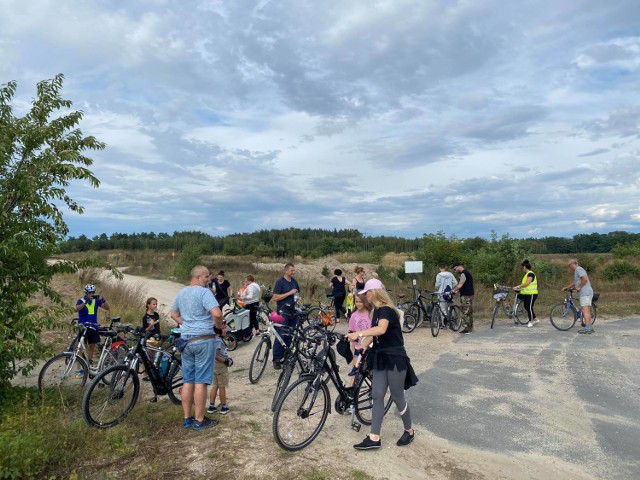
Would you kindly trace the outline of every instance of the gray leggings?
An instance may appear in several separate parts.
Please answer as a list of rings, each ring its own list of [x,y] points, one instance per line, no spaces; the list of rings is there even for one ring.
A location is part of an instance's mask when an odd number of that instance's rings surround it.
[[[409,430],[412,426],[409,406],[404,397],[404,387],[407,370],[399,372],[395,366],[393,370],[373,370],[372,393],[373,406],[372,411],[372,416],[371,433],[375,435],[380,435],[381,427],[384,415],[384,408],[385,404],[384,397],[389,388],[391,397],[401,415],[405,430]]]

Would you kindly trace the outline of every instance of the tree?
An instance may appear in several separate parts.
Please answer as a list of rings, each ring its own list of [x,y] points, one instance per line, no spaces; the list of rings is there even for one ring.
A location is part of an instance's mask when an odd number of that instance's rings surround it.
[[[62,262],[52,265],[47,264],[47,258],[57,252],[58,245],[68,235],[68,228],[63,218],[63,208],[82,214],[83,210],[65,191],[71,180],[82,180],[94,187],[99,187],[99,181],[88,168],[93,162],[83,152],[104,149],[105,145],[91,136],[85,137],[77,126],[83,116],[82,111],[71,111],[72,102],[60,96],[64,77],[60,73],[55,78],[37,83],[37,97],[32,101],[30,111],[22,117],[15,116],[11,105],[16,89],[16,81],[0,85],[0,383],[5,383],[17,373],[13,368],[15,361],[28,361],[21,370],[26,374],[45,353],[46,349],[40,338],[43,329],[53,327],[62,315],[70,315],[72,310],[50,286],[52,277],[57,273],[76,271],[89,262]],[[52,301],[50,306],[33,305],[28,302],[36,292],[41,292]]]

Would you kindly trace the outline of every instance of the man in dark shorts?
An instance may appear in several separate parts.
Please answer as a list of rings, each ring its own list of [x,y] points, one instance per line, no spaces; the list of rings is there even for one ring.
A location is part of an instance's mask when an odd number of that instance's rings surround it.
[[[452,268],[460,275],[458,283],[451,292],[454,293],[460,292],[461,308],[461,312],[463,315],[463,320],[465,327],[460,333],[463,334],[469,334],[473,332],[473,301],[474,291],[473,278],[471,274],[463,265],[457,262],[452,265]]]

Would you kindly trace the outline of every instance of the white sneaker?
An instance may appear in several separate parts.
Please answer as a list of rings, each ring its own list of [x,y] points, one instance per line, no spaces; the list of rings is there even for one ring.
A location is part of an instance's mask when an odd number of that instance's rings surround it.
[[[539,321],[536,317],[533,321],[533,324],[538,324],[539,322]]]
[[[527,326],[528,328],[532,328],[533,326],[533,322],[529,321],[531,322],[528,322]]]

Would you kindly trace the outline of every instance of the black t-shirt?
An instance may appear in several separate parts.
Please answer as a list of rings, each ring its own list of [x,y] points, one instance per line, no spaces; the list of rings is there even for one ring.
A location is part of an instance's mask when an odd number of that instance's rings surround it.
[[[292,278],[291,281],[287,281],[285,277],[281,277],[276,283],[273,290],[273,294],[282,294],[287,293],[293,289],[295,289],[300,293],[300,288],[295,278]],[[295,306],[295,295],[291,295],[277,302],[277,309],[279,310],[286,305],[293,309]]]
[[[228,289],[230,288],[230,283],[226,279],[220,284],[216,279],[212,283],[212,287],[210,288],[215,288],[215,297],[217,302],[221,305],[227,303],[229,299]]]
[[[333,293],[334,297],[346,297],[346,281],[345,277],[341,277],[340,281],[336,275],[331,281],[333,289]]]
[[[150,333],[154,334],[160,334],[160,324],[159,322],[160,318],[158,312],[155,312],[152,314],[145,313],[142,320],[142,325],[145,330],[145,332],[148,327],[151,319],[156,322],[150,331]]]
[[[460,273],[465,275],[465,282],[459,290],[460,296],[473,296],[474,292],[473,277],[467,269],[462,269],[464,270]]]
[[[384,306],[374,309],[372,320],[372,326],[377,326],[380,319],[385,319],[389,321],[389,325],[385,334],[374,338],[379,347],[387,347],[400,346],[404,345],[401,327],[398,314],[397,314],[396,310],[388,306]]]

